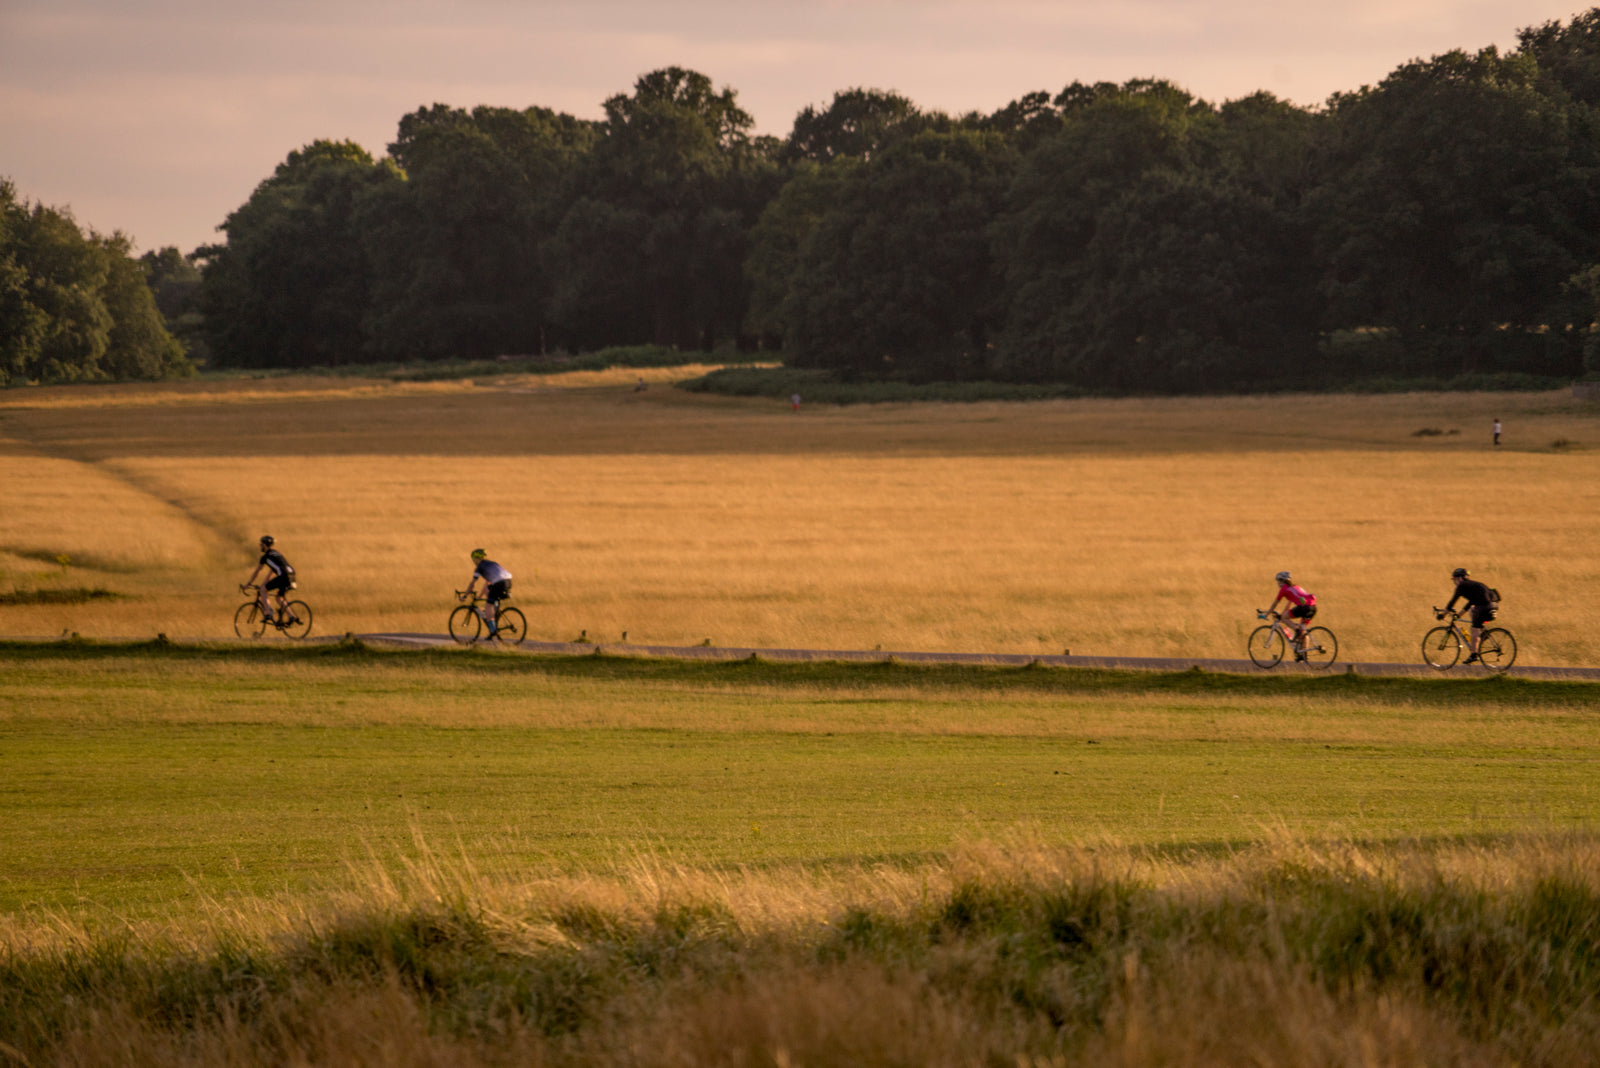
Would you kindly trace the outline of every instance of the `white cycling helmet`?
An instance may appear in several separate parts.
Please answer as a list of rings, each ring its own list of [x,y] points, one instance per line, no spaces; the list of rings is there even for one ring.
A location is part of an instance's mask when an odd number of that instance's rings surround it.
[[[1275,579],[1281,584],[1288,584],[1291,580],[1291,574],[1287,571],[1281,571],[1276,574]]]

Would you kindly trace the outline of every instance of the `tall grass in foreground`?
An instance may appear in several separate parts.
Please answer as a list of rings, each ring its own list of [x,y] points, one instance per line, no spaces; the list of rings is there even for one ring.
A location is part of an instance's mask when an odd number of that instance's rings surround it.
[[[918,867],[722,872],[679,868],[645,858],[603,877],[491,881],[466,863],[425,859],[393,877],[375,869],[341,896],[315,902],[215,906],[208,928],[87,929],[47,917],[11,917],[0,928],[0,1054],[24,1064],[731,1064],[1553,1064],[1590,1063],[1600,1041],[1600,835],[1375,848],[1281,840],[1235,856],[1175,858],[1114,848],[1051,849],[1026,840],[972,845]]]

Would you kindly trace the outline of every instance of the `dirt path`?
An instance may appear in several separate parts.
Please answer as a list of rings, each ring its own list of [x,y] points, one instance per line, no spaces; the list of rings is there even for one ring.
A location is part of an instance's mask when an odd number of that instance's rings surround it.
[[[906,663],[961,664],[1023,667],[1035,662],[1043,666],[1160,671],[1201,670],[1247,674],[1268,673],[1243,659],[1106,657],[1088,656],[1036,656],[1021,654],[775,649],[704,646],[685,647],[612,643],[528,642],[514,648],[519,652],[570,655],[604,655],[728,661],[755,658],[778,661],[902,662]],[[1485,669],[1460,665],[1445,673],[1420,664],[1357,662],[1334,664],[1328,672],[1398,677],[1483,677],[1489,674]],[[1515,665],[1507,674],[1526,678],[1600,681],[1600,668],[1566,668]],[[432,647],[453,645],[445,635],[386,633],[359,635],[363,641],[412,647]],[[1314,675],[1324,672],[1304,665],[1286,663],[1270,669],[1272,673]]]

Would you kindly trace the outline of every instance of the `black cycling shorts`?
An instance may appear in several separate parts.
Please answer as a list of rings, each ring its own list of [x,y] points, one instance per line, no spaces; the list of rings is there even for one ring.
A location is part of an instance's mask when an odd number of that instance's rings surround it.
[[[1497,613],[1493,606],[1473,606],[1471,613],[1471,627],[1480,628],[1493,621]]]
[[[1318,608],[1314,605],[1295,605],[1289,611],[1290,618],[1308,620],[1314,617]]]
[[[508,579],[488,585],[485,592],[485,600],[492,604],[496,604],[509,596],[513,580]]]
[[[263,587],[266,592],[273,593],[285,593],[291,588],[293,581],[291,577],[287,575],[278,575],[268,580]]]

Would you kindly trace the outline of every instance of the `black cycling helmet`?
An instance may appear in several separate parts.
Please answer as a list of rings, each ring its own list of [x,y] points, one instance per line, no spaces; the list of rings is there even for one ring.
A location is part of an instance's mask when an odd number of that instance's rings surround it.
[[[1458,567],[1452,571],[1452,579],[1464,579],[1470,574],[1466,568]]]
[[[260,539],[260,544],[265,547],[270,547],[274,545],[275,539],[270,535],[262,535]]]

